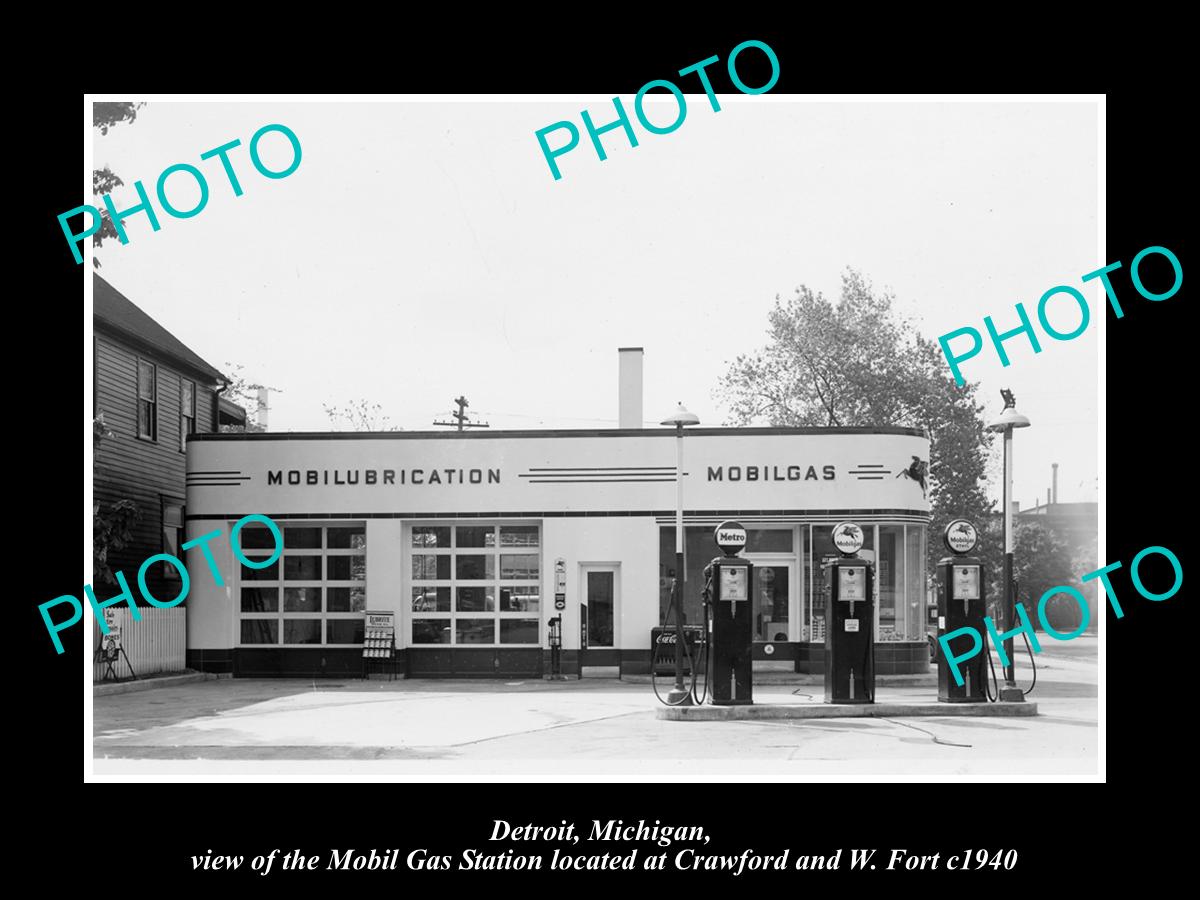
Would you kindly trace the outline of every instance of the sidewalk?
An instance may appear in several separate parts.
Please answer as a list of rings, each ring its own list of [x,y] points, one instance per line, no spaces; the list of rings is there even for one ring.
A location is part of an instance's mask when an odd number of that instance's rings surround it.
[[[178,673],[159,673],[134,679],[132,678],[121,681],[93,681],[93,697],[144,691],[158,688],[219,679],[228,679],[232,676],[186,670]]]

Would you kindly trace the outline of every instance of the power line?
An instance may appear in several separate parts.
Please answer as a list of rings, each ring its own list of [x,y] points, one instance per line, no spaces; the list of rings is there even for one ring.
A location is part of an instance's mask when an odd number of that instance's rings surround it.
[[[619,422],[617,418],[583,417],[564,416],[556,414],[536,415],[496,411],[480,411],[481,415],[542,420],[548,419],[552,420],[573,421],[610,424]],[[640,423],[645,426],[660,426],[662,423],[648,420]]]

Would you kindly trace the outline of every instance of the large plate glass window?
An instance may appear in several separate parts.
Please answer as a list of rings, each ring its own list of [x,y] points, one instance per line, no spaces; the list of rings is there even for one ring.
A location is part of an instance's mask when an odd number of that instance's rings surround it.
[[[418,646],[435,644],[505,646],[540,646],[541,588],[540,526],[536,525],[468,524],[452,525],[412,525],[408,542],[410,583],[411,643]]]
[[[841,556],[832,542],[833,525],[814,525],[810,530],[811,547],[808,560],[811,601],[807,610],[800,640],[822,643],[825,639],[826,611],[829,605],[832,590],[831,577],[833,570],[829,563]],[[874,553],[875,543],[875,529],[871,524],[863,525],[864,539],[863,551]]]
[[[861,555],[873,560],[875,567],[875,595],[877,614],[876,641],[921,641],[925,640],[927,593],[925,560],[927,527],[920,524],[882,524],[863,525],[865,540]],[[822,642],[824,638],[825,613],[831,589],[828,563],[839,555],[832,543],[832,525],[813,525],[808,535],[810,546],[807,563],[810,580],[809,603],[803,618],[804,625],[801,639]]]
[[[362,645],[366,599],[366,552],[365,525],[361,523],[322,525],[279,523],[284,545],[281,558],[264,570],[240,566],[239,603],[241,644],[298,646],[319,645]],[[266,527],[250,524],[242,529],[239,536],[245,557],[259,562],[270,557],[275,540]]]
[[[926,598],[927,592],[925,570],[926,546],[925,548],[926,529],[923,525],[907,524],[905,528],[905,556],[904,567],[905,605],[907,609],[907,617],[905,630],[906,640],[916,641],[925,639],[926,627]]]
[[[742,553],[755,562],[754,631],[756,641],[789,641],[792,615],[791,608],[792,598],[798,591],[796,563],[799,559],[795,527],[747,526],[747,543]],[[712,526],[686,526],[684,536],[684,573],[679,588],[685,622],[700,622],[704,614],[702,603],[703,591],[706,581],[702,571],[721,551],[716,547]],[[673,615],[670,611],[672,574],[675,567],[675,529],[673,525],[659,528],[659,624],[673,624]]]
[[[875,594],[878,605],[878,641],[892,641],[905,639],[905,627],[907,612],[904,597],[904,583],[902,579],[904,560],[904,538],[902,525],[878,525],[878,549],[875,572]]]

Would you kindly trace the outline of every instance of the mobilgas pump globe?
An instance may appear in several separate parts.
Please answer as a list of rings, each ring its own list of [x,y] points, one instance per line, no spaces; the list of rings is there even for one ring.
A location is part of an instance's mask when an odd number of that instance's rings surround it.
[[[969,555],[977,546],[978,534],[974,525],[963,519],[956,519],[947,525],[943,535],[944,543],[952,555],[939,560],[938,569],[944,605],[938,617],[938,638],[965,628],[974,629],[977,634],[985,634],[984,618],[986,613],[984,582],[980,558]],[[938,655],[938,702],[986,702],[986,667],[989,656],[986,650],[960,663],[961,683],[952,674],[945,652]],[[965,632],[950,642],[970,640],[970,632]],[[953,647],[958,652],[962,647]]]
[[[711,645],[709,655],[710,673],[709,684],[710,702],[715,705],[752,705],[752,656],[753,626],[752,603],[753,567],[749,561],[737,555],[746,543],[746,531],[738,522],[727,521],[718,526],[714,533],[716,544],[726,554],[711,561],[712,599],[710,610]]]
[[[874,681],[873,636],[874,626],[873,567],[857,554],[864,544],[864,533],[860,526],[852,522],[843,522],[834,527],[832,540],[841,557],[831,563],[831,606],[828,612],[829,619],[825,634],[824,663],[825,703],[874,703]]]

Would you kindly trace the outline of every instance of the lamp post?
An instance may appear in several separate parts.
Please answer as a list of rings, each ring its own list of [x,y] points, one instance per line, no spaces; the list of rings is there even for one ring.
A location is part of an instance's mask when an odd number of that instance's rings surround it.
[[[683,644],[684,638],[681,583],[684,575],[683,485],[683,426],[700,424],[698,417],[686,409],[680,401],[678,408],[672,416],[660,423],[665,426],[676,426],[676,556],[675,573],[672,583],[672,596],[674,601],[676,634],[675,649],[675,684],[668,696],[668,703],[674,705],[691,705],[690,691],[685,690],[683,682]]]
[[[1002,389],[1001,394],[1005,404],[1002,412],[985,426],[988,431],[1001,432],[1003,436],[1003,539],[1004,543],[1003,592],[1005,632],[1011,632],[1015,623],[1015,598],[1013,590],[1013,547],[1014,541],[1012,511],[1013,456],[1012,451],[1012,431],[1016,428],[1030,427],[1030,420],[1015,410],[1015,398],[1010,390]],[[1005,684],[1000,693],[1000,700],[1022,702],[1025,696],[1015,682],[1015,665],[1012,637],[1004,640],[1004,652],[1009,664],[1004,667]]]

